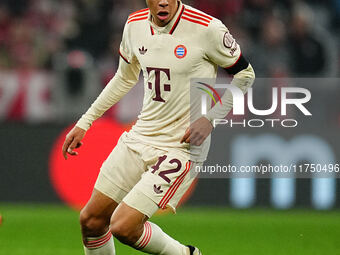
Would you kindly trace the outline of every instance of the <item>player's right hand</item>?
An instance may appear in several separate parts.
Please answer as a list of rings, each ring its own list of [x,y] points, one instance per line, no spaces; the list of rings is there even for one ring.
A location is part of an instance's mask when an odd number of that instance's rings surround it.
[[[64,143],[62,147],[62,152],[65,159],[66,161],[68,157],[67,153],[68,154],[74,156],[78,155],[78,152],[74,151],[74,149],[79,148],[83,144],[81,141],[85,135],[86,133],[86,131],[76,126],[75,125],[72,129],[66,136]]]

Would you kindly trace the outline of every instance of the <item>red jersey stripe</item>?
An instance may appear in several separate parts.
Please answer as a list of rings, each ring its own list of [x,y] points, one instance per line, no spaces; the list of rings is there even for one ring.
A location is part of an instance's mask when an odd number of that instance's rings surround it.
[[[143,20],[145,20],[149,17],[147,16],[144,17],[132,19],[128,21],[128,24],[132,22]]]
[[[130,20],[134,18],[141,17],[141,16],[148,15],[148,12],[144,13],[142,13],[131,16],[129,16],[128,20]]]
[[[127,64],[131,64],[130,63],[122,54],[120,50],[119,49],[119,54],[122,58]]]
[[[185,176],[184,174],[183,176],[180,177],[182,178],[179,178],[177,183],[172,188],[170,192],[160,206],[161,209],[165,209],[167,204],[173,196],[175,193],[177,189],[182,182]]]
[[[206,19],[200,16],[194,15],[191,14],[185,11],[184,14],[187,16],[198,19],[202,21],[204,21],[208,23],[210,23],[211,20]]]
[[[186,175],[184,175],[177,184],[171,192],[168,197],[163,203],[161,208],[164,209],[166,208],[166,206],[171,199],[175,194],[178,189],[184,180],[184,179]]]
[[[189,160],[189,164],[185,170],[185,171],[181,176],[181,177],[176,184],[174,184],[171,191],[167,197],[163,202],[161,206],[162,209],[166,209],[165,208],[167,204],[175,194],[179,187],[181,185],[190,169],[191,165],[191,163]]]
[[[166,205],[170,200],[173,196],[183,181],[186,175],[189,171],[190,170],[191,162],[190,161],[186,163],[186,168],[182,174],[177,178],[173,184],[169,189],[163,198],[158,205],[159,205],[160,208],[164,209]]]
[[[212,20],[213,18],[209,16],[202,13],[197,12],[189,9],[186,9],[186,11],[190,12],[190,13],[198,15],[208,19],[208,20]]]
[[[175,181],[172,185],[168,190],[164,196],[159,203],[160,204],[158,204],[161,209],[161,206],[166,199],[173,188],[177,183],[178,181],[184,174],[187,169],[187,164],[186,167],[183,173],[178,177],[177,177]]]
[[[179,176],[177,178],[173,184],[171,186],[164,196],[160,203],[159,204],[159,205],[163,204],[166,199],[167,201],[167,198],[170,194],[177,184],[186,173],[186,172],[188,168],[188,163],[190,162],[187,162],[185,166],[185,169],[183,173]]]
[[[144,8],[146,9],[142,9],[138,11],[134,12],[129,15],[129,17],[136,14],[147,11],[150,9],[148,8]]]
[[[168,190],[164,196],[158,204],[159,208],[164,209],[163,206],[163,205],[167,198],[170,194],[172,191],[172,190],[177,183],[179,179],[180,180],[181,179],[183,174],[181,175],[177,178],[173,184]]]
[[[155,34],[154,31],[153,27],[150,25],[151,34],[154,35]]]
[[[195,20],[192,19],[185,16],[182,17],[182,18],[188,21],[202,25],[208,27],[209,24],[205,23]]]
[[[169,33],[169,34],[173,34],[173,33],[177,27],[180,20],[183,14],[185,7],[184,9],[184,5],[183,4],[181,12],[173,26]]]

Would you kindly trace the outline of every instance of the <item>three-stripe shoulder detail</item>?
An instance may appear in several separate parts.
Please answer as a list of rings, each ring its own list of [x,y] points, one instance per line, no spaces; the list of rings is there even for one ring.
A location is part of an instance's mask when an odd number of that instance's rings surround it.
[[[147,8],[145,9],[143,9],[135,12],[129,15],[128,20],[127,22],[129,23],[142,20],[146,20],[148,17],[149,13],[149,9]]]
[[[190,22],[198,24],[207,27],[213,19],[212,17],[200,12],[199,12],[189,9],[186,8],[182,16],[182,18]]]

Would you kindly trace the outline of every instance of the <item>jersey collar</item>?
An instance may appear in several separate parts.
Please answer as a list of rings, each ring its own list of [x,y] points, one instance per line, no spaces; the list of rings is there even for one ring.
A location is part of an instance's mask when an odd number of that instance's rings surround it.
[[[180,20],[185,8],[181,1],[178,1],[179,5],[177,12],[173,18],[166,26],[162,27],[160,27],[154,24],[152,21],[151,13],[149,13],[149,19],[151,34],[153,35],[156,33],[160,33],[173,34],[177,27],[180,21]]]

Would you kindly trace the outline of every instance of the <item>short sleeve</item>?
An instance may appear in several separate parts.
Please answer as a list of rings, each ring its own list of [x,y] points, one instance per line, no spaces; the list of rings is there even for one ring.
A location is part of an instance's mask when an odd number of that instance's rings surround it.
[[[218,20],[214,20],[209,27],[207,38],[206,53],[206,57],[212,62],[224,68],[229,68],[236,64],[241,56],[241,51],[240,47],[227,28],[222,22]]]
[[[126,61],[124,62],[130,63],[128,64],[132,63],[134,56],[131,44],[130,36],[130,32],[129,25],[130,24],[126,23],[124,29],[122,39],[120,46],[119,51],[120,56]]]

